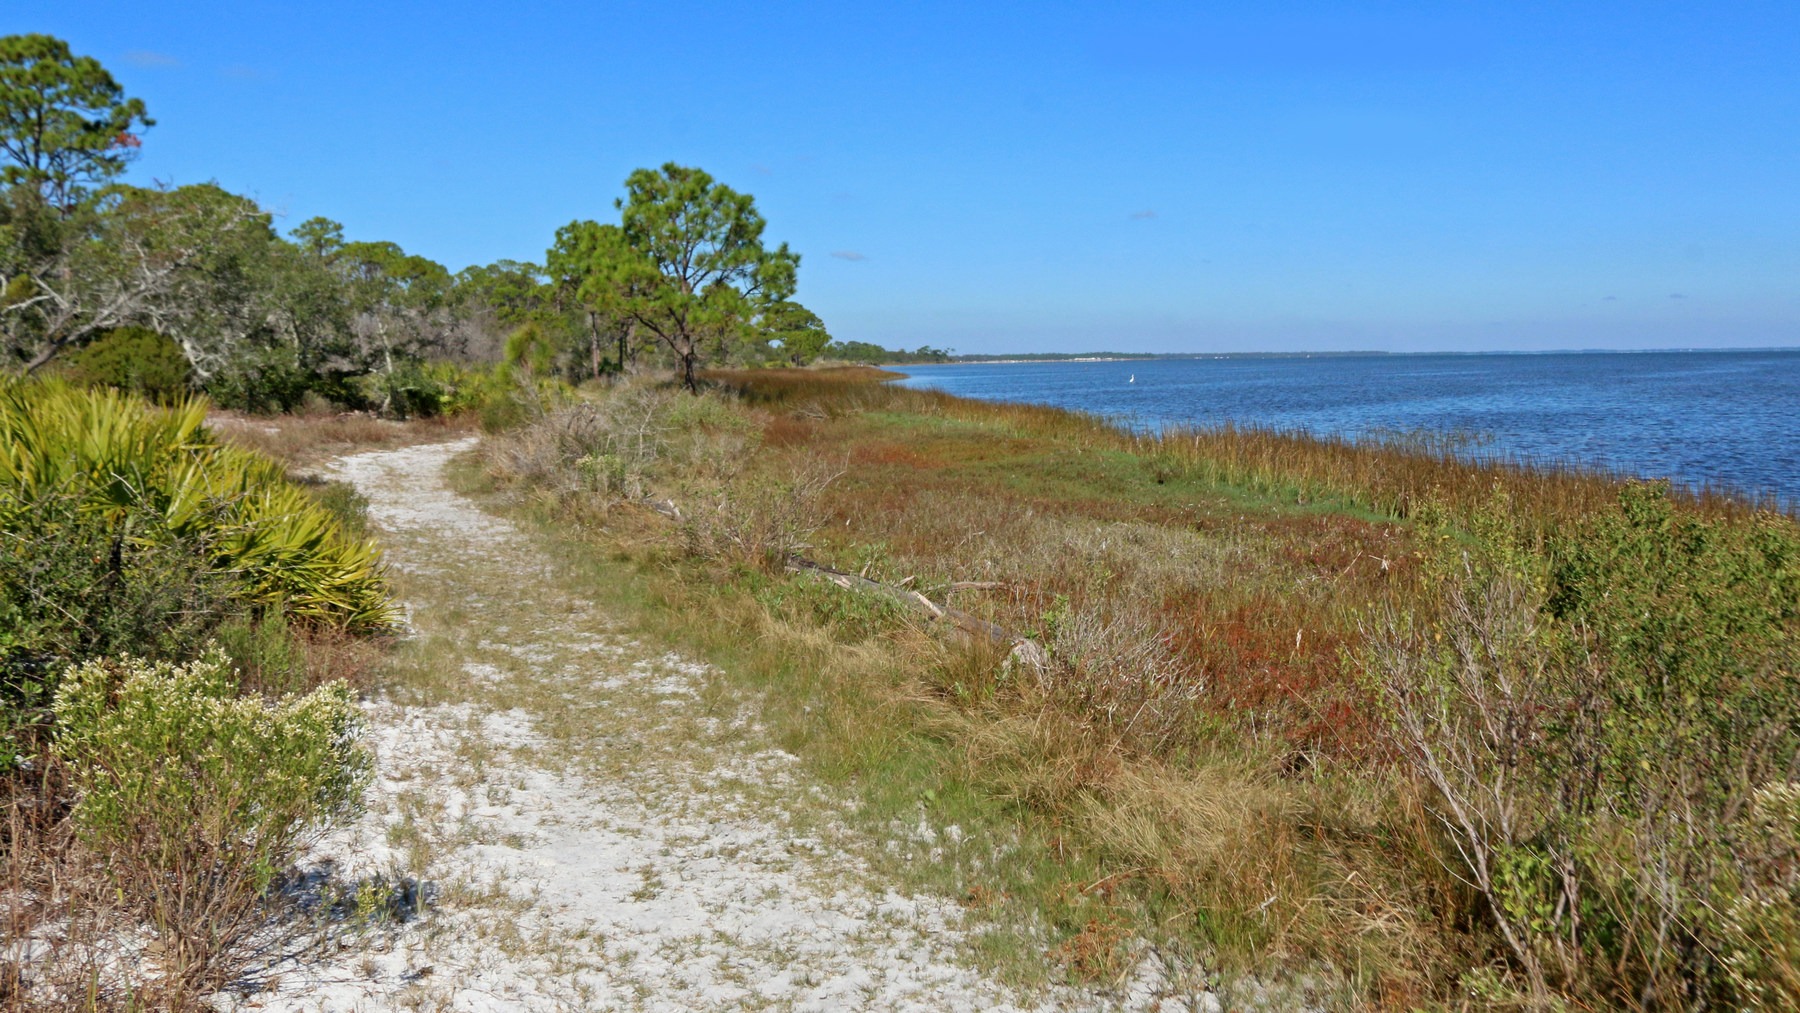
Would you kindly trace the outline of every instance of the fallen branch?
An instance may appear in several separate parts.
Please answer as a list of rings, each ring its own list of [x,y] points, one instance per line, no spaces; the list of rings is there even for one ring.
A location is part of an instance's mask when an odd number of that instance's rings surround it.
[[[845,589],[879,595],[924,613],[930,621],[947,622],[963,634],[990,643],[1009,647],[1009,657],[1041,673],[1048,668],[1049,658],[1043,647],[1027,637],[953,607],[939,605],[918,592],[882,583],[861,575],[840,571],[800,556],[789,556],[786,568],[793,572],[812,574]]]
[[[1008,647],[1009,659],[1029,667],[1041,676],[1049,668],[1049,654],[1043,647],[1027,637],[948,605],[939,605],[920,593],[901,586],[888,585],[862,575],[843,572],[797,555],[789,555],[786,566],[789,571],[811,574],[848,590],[881,595],[926,615],[929,621],[947,623],[963,634],[988,643]],[[682,512],[673,501],[647,497],[641,502],[651,510],[677,521],[683,520]],[[948,591],[1000,589],[1008,586],[1000,582],[954,582]]]

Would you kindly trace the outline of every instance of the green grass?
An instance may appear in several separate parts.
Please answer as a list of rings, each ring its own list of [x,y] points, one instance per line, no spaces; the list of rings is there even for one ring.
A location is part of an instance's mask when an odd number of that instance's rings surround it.
[[[762,700],[758,715],[775,744],[799,756],[822,782],[851,792],[859,805],[847,818],[866,842],[895,840],[894,827],[957,827],[962,843],[931,861],[927,845],[907,842],[893,851],[874,846],[864,852],[879,875],[909,891],[925,891],[960,899],[989,925],[980,955],[1009,980],[1030,985],[1064,973],[1046,954],[1097,918],[1113,918],[1111,898],[1090,896],[1083,889],[1104,875],[1092,857],[1067,845],[1052,829],[1021,824],[1014,807],[982,790],[965,775],[955,727],[958,717],[929,696],[919,696],[909,674],[892,669],[882,635],[914,636],[905,621],[816,587],[775,581],[745,570],[729,595],[696,595],[695,573],[652,545],[625,546],[572,531],[551,511],[527,508],[522,514],[563,565],[563,578],[574,593],[592,597],[601,611],[623,621],[622,632],[692,652],[733,676],[734,693],[749,692]],[[473,459],[463,459],[450,471],[455,486],[505,508]],[[795,600],[826,603],[824,624],[854,635],[848,645],[820,635],[811,613],[793,608]],[[774,608],[806,624],[793,626],[771,618],[758,598],[777,590],[788,599]]]
[[[741,557],[689,557],[668,523],[642,509],[554,482],[502,484],[584,564],[649,633],[690,646],[770,697],[775,731],[823,777],[858,791],[870,834],[925,812],[1013,846],[981,867],[893,856],[893,875],[980,905],[994,920],[985,952],[1016,976],[1038,971],[1106,979],[1122,940],[1137,934],[1188,950],[1222,973],[1310,982],[1340,1003],[1402,1009],[1461,1002],[1472,968],[1499,968],[1480,988],[1519,997],[1521,985],[1481,895],[1461,884],[1432,785],[1409,766],[1366,668],[1373,620],[1395,608],[1426,627],[1455,617],[1443,591],[1445,562],[1493,537],[1482,525],[1498,494],[1509,504],[1509,530],[1539,554],[1617,514],[1621,487],[1610,475],[1464,463],[1418,442],[1367,447],[1240,429],[1136,437],[1100,419],[1029,406],[983,404],[877,384],[878,374],[849,370],[718,373],[762,437],[736,454],[744,472],[698,479],[669,458],[640,476],[655,495],[719,500],[745,515],[769,508],[742,491],[779,482],[818,461],[842,464],[839,480],[806,503],[811,558],[944,599],[954,581],[984,583],[954,596],[955,606],[1044,641],[1056,663],[1043,678],[1003,667],[999,653],[946,641],[918,621]],[[1793,530],[1792,520],[1723,496],[1673,494],[1675,514],[1730,530]],[[1570,979],[1558,987],[1574,999],[1606,995],[1610,984]],[[555,474],[555,455],[539,458],[536,474]]]

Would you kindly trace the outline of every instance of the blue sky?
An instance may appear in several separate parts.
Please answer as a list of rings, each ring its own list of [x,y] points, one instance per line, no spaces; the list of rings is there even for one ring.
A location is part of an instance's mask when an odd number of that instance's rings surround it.
[[[974,352],[1109,349],[1141,351],[1432,350],[1800,345],[1800,3],[883,4],[683,4],[90,3],[10,0],[0,12],[0,32],[49,31],[103,62],[156,117],[132,179],[222,183],[285,215],[284,228],[319,213],[342,221],[352,239],[387,239],[456,267],[503,258],[539,260],[556,227],[578,217],[606,219],[629,171],[671,160],[699,166],[758,199],[770,232],[803,253],[800,295],[839,337]]]

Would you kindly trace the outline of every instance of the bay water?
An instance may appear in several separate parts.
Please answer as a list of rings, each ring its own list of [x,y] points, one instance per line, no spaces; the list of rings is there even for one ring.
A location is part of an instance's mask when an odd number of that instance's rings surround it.
[[[1359,439],[1400,438],[1457,447],[1460,454],[1502,456],[1531,463],[1593,465],[1633,475],[1780,499],[1789,510],[1800,504],[1800,349],[1781,350],[1444,354],[1357,354],[1191,357],[1146,360],[972,363],[903,366],[904,384],[985,400],[1044,404],[1108,417],[1135,428],[1153,431],[1169,424],[1253,426]]]

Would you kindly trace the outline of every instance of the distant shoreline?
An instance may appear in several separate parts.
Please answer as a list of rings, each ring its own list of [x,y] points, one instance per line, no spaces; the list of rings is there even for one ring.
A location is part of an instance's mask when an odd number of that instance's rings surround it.
[[[1377,350],[1288,352],[1143,353],[1020,353],[989,356],[958,356],[943,362],[883,363],[884,368],[928,366],[1162,361],[1188,360],[1349,358],[1353,357],[1500,356],[1602,355],[1784,353],[1800,354],[1800,345],[1703,348],[1650,348],[1616,349],[1598,348],[1578,349],[1443,351],[1399,351]]]

